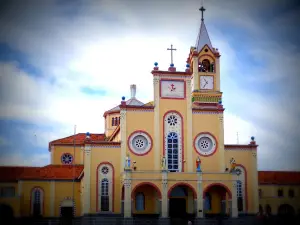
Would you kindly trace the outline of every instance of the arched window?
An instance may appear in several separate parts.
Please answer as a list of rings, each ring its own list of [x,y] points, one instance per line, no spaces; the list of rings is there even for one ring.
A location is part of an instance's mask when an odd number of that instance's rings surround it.
[[[144,211],[145,209],[145,197],[143,193],[137,193],[136,196],[136,211]]]
[[[112,126],[115,126],[115,118],[113,116],[112,121]]]
[[[113,208],[113,193],[114,195],[113,188],[114,190],[113,183],[114,185],[113,179],[114,169],[112,165],[108,163],[103,163],[98,166],[97,171],[97,184],[98,182],[97,198],[98,200],[96,208],[97,211],[106,211],[112,212]]]
[[[238,212],[245,212],[246,208],[246,202],[245,200],[246,198],[245,193],[246,195],[245,186],[245,172],[243,167],[239,166],[237,166],[236,169],[238,175],[237,178],[237,202]]]
[[[204,204],[204,209],[207,211],[211,210],[211,195],[209,193],[205,193]]]
[[[104,178],[103,180],[102,178],[101,185],[101,211],[109,211],[109,183],[108,179]]]
[[[237,197],[238,205],[237,203],[238,207],[238,211],[241,212],[243,211],[243,192],[242,181],[238,180],[237,183]]]
[[[167,150],[168,164],[168,168],[169,172],[178,172],[179,170],[179,162],[178,145],[178,135],[174,132],[170,132],[167,139]]]
[[[43,190],[39,188],[33,188],[31,194],[31,214],[34,216],[41,216],[43,213]]]
[[[183,168],[183,155],[182,150],[183,146],[182,145],[183,135],[182,128],[183,124],[182,117],[176,112],[170,112],[164,116],[164,151],[166,159],[168,171],[171,172],[181,172]]]

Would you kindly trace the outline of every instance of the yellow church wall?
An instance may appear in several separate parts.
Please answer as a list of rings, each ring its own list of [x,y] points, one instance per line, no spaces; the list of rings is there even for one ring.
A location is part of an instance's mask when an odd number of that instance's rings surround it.
[[[136,162],[136,166],[138,170],[150,170],[154,168],[154,154],[155,144],[153,140],[154,136],[154,113],[152,112],[148,112],[132,111],[128,110],[126,114],[126,126],[127,130],[126,135],[127,133],[126,139],[123,141],[126,141],[126,147],[127,151],[125,151],[130,153],[131,160]],[[135,154],[131,152],[128,146],[128,140],[133,132],[137,132],[135,131],[143,131],[147,133],[151,137],[152,141],[152,148],[151,148],[150,152],[145,155],[140,156]]]
[[[53,150],[53,156],[52,154],[53,159],[51,164],[53,164],[62,165],[61,158],[61,157],[64,153],[68,153],[72,155],[73,157],[73,161],[75,158],[75,164],[83,164],[83,158],[84,152],[85,151],[81,150],[81,146],[76,146],[75,149],[75,156],[74,153],[74,146],[70,145],[71,146],[55,146]]]
[[[203,171],[211,172],[216,171],[220,171],[219,163],[215,163],[220,161],[220,155],[219,148],[220,150],[219,141],[219,121],[218,114],[193,114],[193,129],[192,133],[193,149],[192,148],[193,154],[193,171],[196,171],[196,159],[199,155],[196,150],[194,146],[194,142],[199,133],[205,132],[209,132],[210,134],[214,136],[217,142],[217,148],[214,154],[209,156],[201,156],[200,154],[201,162],[201,167]]]
[[[257,172],[256,168],[254,168],[254,164],[256,160],[253,156],[251,150],[248,150],[239,149],[235,150],[226,150],[225,153],[225,162],[226,167],[230,169],[230,159],[233,157],[238,165],[242,165],[245,169],[246,171],[247,181],[246,188],[245,192],[247,193],[246,200],[247,204],[246,208],[248,208],[247,212],[252,213],[257,213],[257,209],[255,209],[255,203],[254,194],[253,194],[255,191],[258,192],[258,190],[253,190],[253,183],[258,181],[254,181],[252,177],[254,173],[258,173]]]
[[[119,171],[120,171],[120,147],[104,146],[93,146],[92,149],[91,153],[90,178],[90,193],[91,199],[90,197],[91,205],[91,213],[96,213],[97,195],[97,170],[98,166],[102,163],[107,163],[107,162],[112,165],[114,170],[113,191],[113,211],[118,213],[120,212],[121,200],[121,190],[120,181],[121,179]]]
[[[13,197],[0,197],[0,204],[5,204],[9,205],[13,209],[15,217],[20,215],[20,203],[21,197],[19,197],[18,192],[19,192],[18,183],[16,182],[11,182],[9,183],[0,183],[0,189],[4,187],[13,187],[15,190],[15,196]]]
[[[259,204],[264,208],[264,210],[267,205],[271,206],[272,214],[277,214],[279,207],[283,204],[287,204],[293,207],[296,214],[299,209],[300,211],[300,186],[296,185],[259,185],[259,189],[261,189],[262,193],[260,200],[259,198]],[[293,198],[288,195],[289,190],[293,190],[295,195]],[[278,191],[279,189],[283,190],[283,197],[278,197]]]
[[[70,198],[68,199],[73,199],[73,182],[71,181],[63,181],[65,182],[60,181],[56,181],[55,184],[55,193],[54,210],[55,208],[54,215],[55,217],[59,217],[60,215],[60,205],[63,201],[64,200]],[[74,196],[76,209],[75,216],[80,216],[81,214],[81,203],[80,182],[74,182]]]
[[[30,216],[31,214],[31,195],[32,189],[37,187],[42,189],[43,191],[44,196],[43,201],[43,209],[42,216],[45,217],[50,217],[50,197],[51,199],[50,192],[50,181],[24,181],[23,180],[21,196],[22,194],[21,201],[21,215],[24,216]]]

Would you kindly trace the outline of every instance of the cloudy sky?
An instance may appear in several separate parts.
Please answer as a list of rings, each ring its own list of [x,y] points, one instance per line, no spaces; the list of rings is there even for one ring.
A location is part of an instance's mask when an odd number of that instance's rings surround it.
[[[160,69],[166,70],[170,61],[170,52],[165,50],[172,44],[177,48],[173,59],[178,70],[184,70],[189,48],[195,44],[200,24],[201,15],[198,10],[201,5],[201,0],[76,0],[54,1],[46,0],[0,0],[0,165],[44,165],[49,163],[48,142],[61,137],[72,135],[75,123],[79,132],[101,133],[104,129],[103,120],[103,112],[119,104],[122,96],[130,97],[129,84],[137,84],[137,97],[144,102],[152,100],[153,96],[151,71],[154,62],[158,61]],[[300,170],[299,162],[300,156],[299,126],[300,110],[299,98],[300,45],[299,22],[300,8],[296,1],[276,0],[205,0],[205,21],[213,46],[221,51],[221,87],[224,94],[225,120],[225,140],[227,144],[236,144],[239,131],[239,143],[248,144],[252,134],[259,145],[258,158],[258,166],[260,170]]]

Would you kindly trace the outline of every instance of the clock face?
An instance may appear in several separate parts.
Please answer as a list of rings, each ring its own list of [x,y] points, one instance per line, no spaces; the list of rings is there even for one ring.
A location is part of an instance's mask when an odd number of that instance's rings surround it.
[[[200,89],[207,90],[212,90],[213,88],[214,81],[213,76],[200,76]]]

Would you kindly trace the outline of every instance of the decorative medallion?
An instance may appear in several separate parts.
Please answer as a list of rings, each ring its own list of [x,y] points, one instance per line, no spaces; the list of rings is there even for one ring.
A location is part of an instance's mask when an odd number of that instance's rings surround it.
[[[181,99],[185,98],[185,82],[182,80],[161,80],[160,89],[161,97],[164,98],[174,98]]]
[[[68,153],[64,153],[61,157],[61,161],[62,163],[67,165],[72,163],[73,161],[73,156],[72,155]]]
[[[137,155],[144,155],[148,153],[151,150],[152,146],[152,140],[150,136],[145,132],[141,131],[138,131],[131,134],[128,140],[128,146],[131,152],[132,152]]]
[[[207,156],[212,155],[215,151],[217,147],[217,143],[215,139],[211,134],[207,133],[201,133],[195,138],[194,142],[194,146],[198,154],[199,153],[200,155]]]

